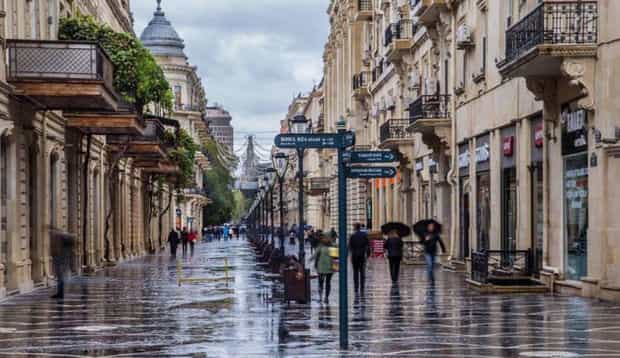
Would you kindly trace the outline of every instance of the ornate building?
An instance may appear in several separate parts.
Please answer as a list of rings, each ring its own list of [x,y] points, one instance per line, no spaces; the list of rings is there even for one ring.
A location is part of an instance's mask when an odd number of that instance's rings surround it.
[[[160,186],[157,195],[148,180],[149,174],[174,172],[174,164],[167,163],[162,134],[163,119],[138,117],[136,113],[128,112],[112,88],[113,65],[98,44],[57,40],[60,18],[78,13],[90,15],[118,31],[132,32],[132,21],[128,0],[82,1],[56,0],[11,1],[0,2],[0,37],[3,42],[0,59],[0,297],[54,284],[56,276],[51,265],[50,229],[62,230],[75,235],[77,243],[71,254],[71,270],[73,274],[89,273],[108,265],[159,250],[164,243],[164,236],[172,227],[174,216],[171,210],[153,216],[153,207],[163,208],[168,205],[167,185]],[[157,157],[147,156],[143,149],[152,150]],[[176,121],[167,120],[167,125],[179,125]]]
[[[207,100],[204,88],[197,72],[197,67],[190,64],[184,50],[184,42],[165,15],[161,7],[161,0],[159,0],[152,19],[142,33],[140,39],[156,58],[173,90],[174,98],[174,109],[171,117],[180,123],[180,127],[188,132],[197,144],[204,145],[210,137],[205,119]],[[195,187],[185,190],[186,202],[176,203],[173,208],[176,216],[176,227],[186,227],[190,230],[202,231],[203,209],[207,202],[206,190],[203,184],[204,173],[208,167],[208,159],[200,152],[197,153]]]
[[[232,152],[234,149],[234,129],[231,124],[232,120],[231,114],[220,105],[216,104],[215,105],[206,107],[206,112],[205,119],[208,123],[211,135],[220,143],[224,145]]]
[[[444,223],[444,234],[449,244],[443,266],[469,272],[472,287],[492,291],[495,273],[502,272],[512,278],[538,279],[547,290],[620,300],[616,288],[620,283],[618,255],[613,254],[620,244],[612,215],[618,208],[613,199],[620,188],[613,181],[620,138],[613,99],[618,90],[617,61],[620,55],[617,26],[604,14],[617,13],[620,9],[616,1],[586,1],[534,0],[512,1],[462,0],[332,0],[328,9],[331,30],[324,50],[323,131],[335,133],[335,122],[342,117],[357,135],[357,144],[363,148],[397,150],[401,155],[398,177],[388,180],[376,180],[354,186],[349,194],[349,222],[362,221],[364,201],[373,228],[393,219],[411,224],[421,219],[434,218]],[[334,156],[327,150],[318,153],[327,172],[335,173]],[[335,203],[334,185],[328,194]],[[332,211],[332,225],[337,225]]]

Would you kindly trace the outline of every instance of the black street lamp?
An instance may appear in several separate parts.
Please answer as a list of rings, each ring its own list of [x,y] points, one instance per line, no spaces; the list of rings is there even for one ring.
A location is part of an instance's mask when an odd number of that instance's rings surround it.
[[[304,228],[305,229],[303,210],[304,212],[304,187],[303,183],[304,179],[304,168],[303,164],[304,160],[304,148],[297,148],[298,162],[298,180],[299,184],[298,199],[299,225],[298,229],[299,251],[299,260],[303,267],[305,266]],[[308,119],[302,114],[297,114],[291,122],[292,133],[297,134],[306,134],[309,132]]]
[[[268,206],[268,210],[270,217],[270,226],[269,230],[271,238],[271,245],[275,247],[274,236],[274,196],[273,198],[274,191],[276,170],[272,167],[266,169],[265,179],[267,183],[267,186],[269,191],[268,198],[269,202]]]
[[[284,210],[283,189],[283,185],[286,173],[288,169],[289,164],[287,155],[281,152],[277,152],[272,158],[273,167],[275,168],[279,183],[279,202],[280,224],[279,241],[280,239],[280,248],[282,252],[282,256],[286,255],[285,254],[285,249],[284,245],[285,240],[284,233]]]

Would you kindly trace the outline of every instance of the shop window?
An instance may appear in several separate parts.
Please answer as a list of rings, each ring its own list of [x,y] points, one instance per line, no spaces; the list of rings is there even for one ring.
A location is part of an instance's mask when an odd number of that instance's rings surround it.
[[[584,153],[571,156],[565,157],[564,169],[565,225],[566,249],[566,278],[570,280],[579,280],[583,277],[587,276],[587,241],[588,219],[588,155]]]
[[[489,172],[482,172],[477,174],[477,250],[488,250],[490,247],[490,242],[489,240],[491,216],[490,209],[490,176]]]

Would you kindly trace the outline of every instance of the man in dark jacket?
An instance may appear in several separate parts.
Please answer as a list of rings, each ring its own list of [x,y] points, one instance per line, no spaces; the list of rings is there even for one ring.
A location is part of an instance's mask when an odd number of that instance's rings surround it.
[[[186,227],[183,227],[183,229],[181,233],[181,237],[182,249],[183,256],[184,258],[187,254],[189,241],[189,232],[188,232]]]
[[[425,256],[427,265],[427,270],[428,278],[429,282],[434,282],[434,268],[436,255],[438,250],[437,245],[441,246],[442,252],[445,253],[446,251],[445,246],[437,229],[434,223],[429,223],[427,230],[427,234],[425,238],[421,243],[424,247]]]
[[[168,242],[170,246],[170,251],[172,258],[176,257],[176,251],[180,240],[178,232],[176,230],[172,229],[169,234],[168,238]]]
[[[70,234],[54,230],[50,231],[50,245],[54,271],[57,279],[57,293],[52,298],[60,299],[64,298],[64,292],[65,274],[69,267],[72,260],[74,247],[75,247],[75,237]]]
[[[394,284],[398,282],[400,266],[403,256],[403,248],[404,244],[397,230],[393,230],[387,233],[388,237],[384,244],[384,249],[386,250],[389,263],[391,278]]]
[[[365,267],[367,258],[370,256],[370,246],[367,234],[361,230],[361,224],[357,223],[354,226],[354,232],[349,241],[349,251],[351,255],[351,259],[353,268],[355,292],[363,296],[364,295],[365,281]]]

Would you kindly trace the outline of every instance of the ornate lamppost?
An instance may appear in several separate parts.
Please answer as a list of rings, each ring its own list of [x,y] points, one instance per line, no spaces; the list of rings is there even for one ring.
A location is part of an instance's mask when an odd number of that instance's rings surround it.
[[[270,218],[270,226],[269,230],[271,238],[271,245],[275,247],[274,236],[274,188],[275,184],[276,170],[272,167],[266,169],[265,179],[267,183],[268,191],[268,200],[269,202],[268,207],[268,211]]]
[[[283,189],[283,185],[286,173],[288,169],[289,164],[289,160],[287,154],[280,152],[276,152],[272,157],[272,162],[276,172],[278,178],[279,184],[279,203],[280,225],[279,239],[280,243],[280,248],[284,257],[285,253],[285,248],[284,244],[285,240],[284,233],[284,210]]]
[[[296,148],[298,159],[298,181],[299,185],[298,194],[298,202],[299,224],[298,230],[299,250],[299,260],[303,267],[305,267],[305,254],[304,231],[305,227],[304,220],[304,187],[303,183],[304,179],[304,148],[300,147]],[[309,134],[309,120],[302,114],[297,114],[291,122],[292,133],[297,134]]]

